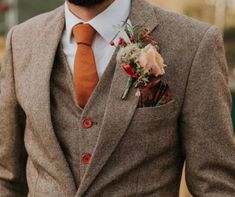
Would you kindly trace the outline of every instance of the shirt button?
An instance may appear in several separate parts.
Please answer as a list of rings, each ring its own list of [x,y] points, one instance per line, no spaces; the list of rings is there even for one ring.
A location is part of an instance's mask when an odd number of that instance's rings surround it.
[[[91,128],[93,126],[93,122],[90,118],[85,118],[82,122],[83,129],[84,128],[88,129],[86,128]]]
[[[86,165],[89,164],[89,163],[91,159],[91,154],[87,153],[84,153],[82,156],[82,163]]]

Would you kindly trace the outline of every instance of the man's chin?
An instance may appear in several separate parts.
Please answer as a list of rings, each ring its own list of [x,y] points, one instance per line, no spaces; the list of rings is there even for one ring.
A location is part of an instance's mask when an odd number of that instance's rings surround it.
[[[92,7],[102,3],[107,0],[68,0],[69,2],[78,6],[88,7]]]

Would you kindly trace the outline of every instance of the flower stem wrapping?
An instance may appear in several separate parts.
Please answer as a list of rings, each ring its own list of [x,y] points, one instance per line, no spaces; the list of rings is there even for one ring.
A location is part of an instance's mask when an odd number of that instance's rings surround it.
[[[122,100],[126,100],[128,94],[132,86],[135,82],[137,80],[135,78],[129,77],[128,79],[124,93],[123,93],[121,98]]]

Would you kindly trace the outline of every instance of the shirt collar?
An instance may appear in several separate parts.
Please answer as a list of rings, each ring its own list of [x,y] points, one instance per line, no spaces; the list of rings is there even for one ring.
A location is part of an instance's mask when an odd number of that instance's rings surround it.
[[[131,0],[114,0],[114,1],[111,5],[98,15],[89,21],[85,22],[73,14],[69,9],[67,4],[67,0],[65,3],[65,12],[66,34],[66,39],[71,42],[72,29],[76,24],[83,23],[87,23],[91,25],[100,35],[105,41],[109,43],[110,41],[114,39],[118,31],[115,27],[115,26],[122,25],[127,19],[129,15],[131,6]]]

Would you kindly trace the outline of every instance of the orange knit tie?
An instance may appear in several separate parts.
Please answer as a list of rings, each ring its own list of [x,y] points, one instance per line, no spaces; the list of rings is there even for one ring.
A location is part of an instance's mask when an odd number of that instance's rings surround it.
[[[79,24],[73,27],[73,34],[75,39],[77,43],[77,49],[75,57],[74,68],[74,80],[75,90],[79,106],[83,108],[86,104],[89,98],[96,86],[99,80],[96,68],[96,65],[93,51],[91,46],[95,36],[96,32],[94,28],[88,24]]]

